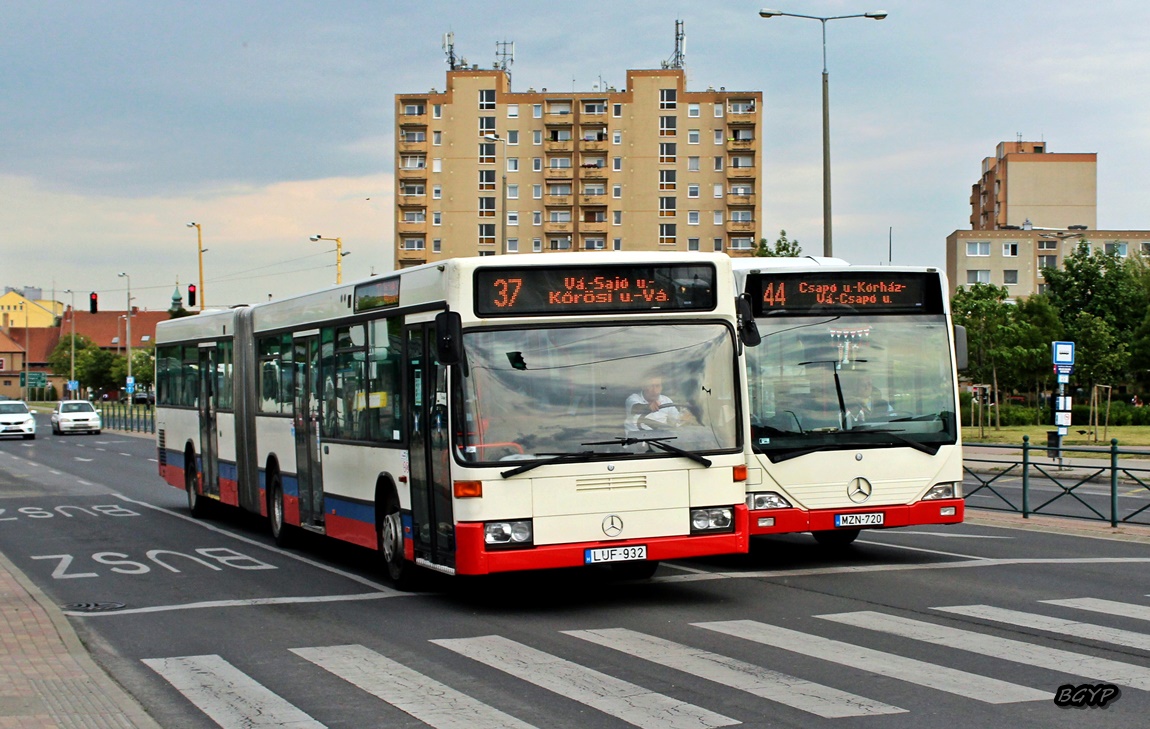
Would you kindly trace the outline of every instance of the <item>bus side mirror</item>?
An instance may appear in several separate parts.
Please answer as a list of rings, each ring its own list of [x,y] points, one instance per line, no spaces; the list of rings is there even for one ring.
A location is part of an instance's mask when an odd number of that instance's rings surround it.
[[[956,368],[960,373],[967,369],[969,364],[968,357],[968,350],[966,328],[960,325],[954,325],[954,340],[955,350]]]
[[[761,342],[761,337],[754,319],[750,295],[742,294],[737,298],[736,303],[738,322],[738,329],[740,341],[747,347],[757,347]]]
[[[449,366],[459,364],[463,357],[462,342],[462,329],[461,318],[458,312],[444,311],[436,315],[435,320],[436,342],[436,354],[439,362]]]

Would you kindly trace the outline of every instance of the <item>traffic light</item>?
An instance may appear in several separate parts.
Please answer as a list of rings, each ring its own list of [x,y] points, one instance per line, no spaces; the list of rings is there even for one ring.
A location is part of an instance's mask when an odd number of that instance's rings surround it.
[[[189,284],[187,288],[188,296],[188,306],[195,306],[196,302],[197,288],[195,284]]]
[[[98,312],[98,294],[95,292],[91,292],[90,295],[89,307],[90,313],[95,314]]]

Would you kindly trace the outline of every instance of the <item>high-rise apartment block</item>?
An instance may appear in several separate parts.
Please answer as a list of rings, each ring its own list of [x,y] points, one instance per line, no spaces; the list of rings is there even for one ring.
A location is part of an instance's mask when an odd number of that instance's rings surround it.
[[[762,180],[761,147],[762,92],[688,91],[683,69],[628,70],[625,90],[607,88],[584,92],[510,91],[509,75],[502,70],[473,68],[448,70],[445,92],[396,94],[396,213],[395,217],[396,269],[455,256],[538,253],[573,250],[725,251],[749,256],[759,240]]]
[[[1097,153],[1049,153],[1045,142],[1001,142],[997,147],[996,156],[983,159],[981,179],[972,188],[970,221],[972,230],[1019,229],[1028,224],[1034,227],[1057,229],[1067,229],[1073,226],[1097,227]]]

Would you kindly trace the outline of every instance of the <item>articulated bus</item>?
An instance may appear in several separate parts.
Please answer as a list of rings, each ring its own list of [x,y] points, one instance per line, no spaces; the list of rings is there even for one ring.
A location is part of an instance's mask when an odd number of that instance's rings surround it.
[[[961,435],[957,399],[957,369],[966,368],[966,330],[952,327],[945,274],[933,268],[855,267],[837,258],[735,258],[736,288],[748,299],[762,343],[746,353],[749,419],[747,499],[750,535],[810,532],[821,545],[844,546],[855,540],[861,529],[959,523],[963,520]]]
[[[157,326],[157,439],[160,476],[186,492],[194,515],[215,501],[266,516],[278,543],[304,530],[377,550],[393,581],[409,582],[416,566],[454,575],[605,564],[626,577],[648,577],[662,560],[747,551],[742,344],[730,259],[722,254],[630,254],[613,252],[451,259],[287,299],[206,312]]]

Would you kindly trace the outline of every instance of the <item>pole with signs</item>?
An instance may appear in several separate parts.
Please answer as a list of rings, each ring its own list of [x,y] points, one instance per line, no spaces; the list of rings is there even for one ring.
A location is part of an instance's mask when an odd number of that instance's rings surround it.
[[[1054,423],[1057,427],[1057,445],[1060,467],[1062,463],[1061,450],[1061,439],[1068,433],[1068,429],[1071,424],[1071,398],[1066,396],[1066,386],[1072,373],[1075,360],[1075,342],[1055,341],[1052,345],[1052,359],[1054,370],[1057,376],[1059,390],[1055,405]]]

